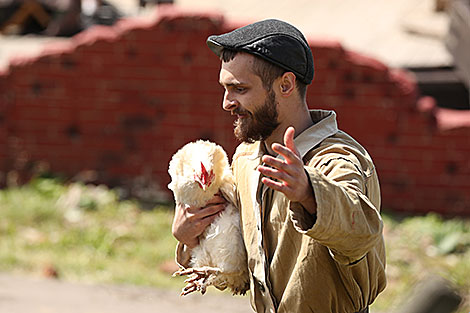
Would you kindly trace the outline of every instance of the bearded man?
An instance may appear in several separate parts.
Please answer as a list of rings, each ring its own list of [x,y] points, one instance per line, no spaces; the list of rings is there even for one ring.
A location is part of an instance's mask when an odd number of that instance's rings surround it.
[[[247,254],[251,282],[250,286],[252,307],[257,312],[302,313],[343,313],[368,312],[368,307],[385,287],[385,252],[382,232],[383,224],[380,215],[380,192],[377,174],[371,158],[365,149],[351,137],[337,128],[336,115],[333,111],[309,110],[306,101],[306,88],[312,81],[314,72],[312,52],[302,33],[292,25],[278,20],[265,20],[235,30],[229,33],[209,37],[206,44],[222,60],[219,82],[225,89],[223,109],[236,116],[235,135],[241,142],[233,158],[232,167],[236,180],[243,236]],[[173,235],[181,242],[177,251],[177,262],[186,267],[188,250],[198,244],[198,237],[224,207],[224,199],[217,196],[204,208],[187,208],[177,207],[173,224]]]

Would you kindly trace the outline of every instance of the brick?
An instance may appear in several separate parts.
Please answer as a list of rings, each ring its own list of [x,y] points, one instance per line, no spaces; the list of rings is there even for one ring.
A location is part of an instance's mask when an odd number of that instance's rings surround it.
[[[231,154],[237,145],[233,133],[233,118],[220,107],[224,90],[217,84],[220,62],[205,46],[205,39],[209,34],[226,32],[245,23],[241,21],[225,21],[222,16],[210,13],[181,12],[173,7],[160,9],[152,20],[125,19],[110,27],[97,27],[82,33],[66,43],[50,45],[38,55],[15,61],[7,72],[0,73],[0,143],[9,150],[0,150],[0,172],[24,150],[31,162],[45,159],[53,170],[72,176],[82,169],[95,169],[106,180],[122,181],[150,170],[165,191],[168,180],[167,164],[173,153],[185,143],[202,137],[217,141]],[[314,82],[308,89],[307,100],[311,108],[336,109],[340,127],[350,133],[366,147],[374,159],[381,180],[384,208],[421,213],[432,211],[469,214],[470,162],[467,157],[470,152],[470,127],[466,113],[438,109],[431,98],[418,99],[416,82],[408,72],[388,68],[381,62],[344,49],[340,43],[309,38],[314,57],[316,70]]]

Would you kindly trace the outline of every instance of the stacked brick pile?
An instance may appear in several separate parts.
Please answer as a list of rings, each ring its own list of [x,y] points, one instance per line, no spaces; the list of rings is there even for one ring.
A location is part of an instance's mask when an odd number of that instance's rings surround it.
[[[200,138],[216,141],[232,153],[236,145],[232,132],[233,118],[221,108],[223,91],[217,82],[220,63],[204,43],[208,35],[225,32],[240,26],[225,21],[221,15],[181,12],[170,7],[159,9],[159,15],[152,21],[124,19],[112,27],[95,27],[72,38],[70,42],[49,45],[38,57],[12,60],[8,71],[0,75],[0,184],[5,185],[12,173],[26,178],[40,166],[46,164],[52,172],[72,177],[83,171],[95,171],[98,181],[122,186],[137,177],[146,177],[165,193],[168,181],[167,164],[173,153],[186,142]],[[309,40],[314,54],[316,75],[308,93],[309,107],[333,109],[338,113],[340,127],[354,136],[367,148],[374,159],[380,176],[383,193],[383,206],[390,209],[417,212],[435,211],[452,214],[470,214],[470,115],[435,108],[431,99],[419,100],[414,80],[404,72],[390,69],[379,62],[343,49],[339,43]]]

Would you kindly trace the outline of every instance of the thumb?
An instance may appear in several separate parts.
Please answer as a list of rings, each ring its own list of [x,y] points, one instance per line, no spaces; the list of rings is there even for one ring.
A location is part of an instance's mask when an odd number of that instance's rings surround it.
[[[289,127],[288,127],[284,135],[284,145],[298,156],[300,156],[300,154],[297,149],[294,142],[295,130],[295,128],[291,126]]]

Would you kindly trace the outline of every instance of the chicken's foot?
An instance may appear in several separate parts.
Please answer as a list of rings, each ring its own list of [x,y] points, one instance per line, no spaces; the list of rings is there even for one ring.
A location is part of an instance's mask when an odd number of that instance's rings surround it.
[[[188,284],[183,288],[181,295],[183,296],[191,293],[195,291],[199,291],[203,294],[205,294],[207,286],[211,285],[210,279],[216,276],[221,273],[220,269],[216,268],[208,267],[204,267],[200,268],[194,268],[182,269],[174,273],[173,276],[182,276],[187,275],[190,277],[184,281]]]

